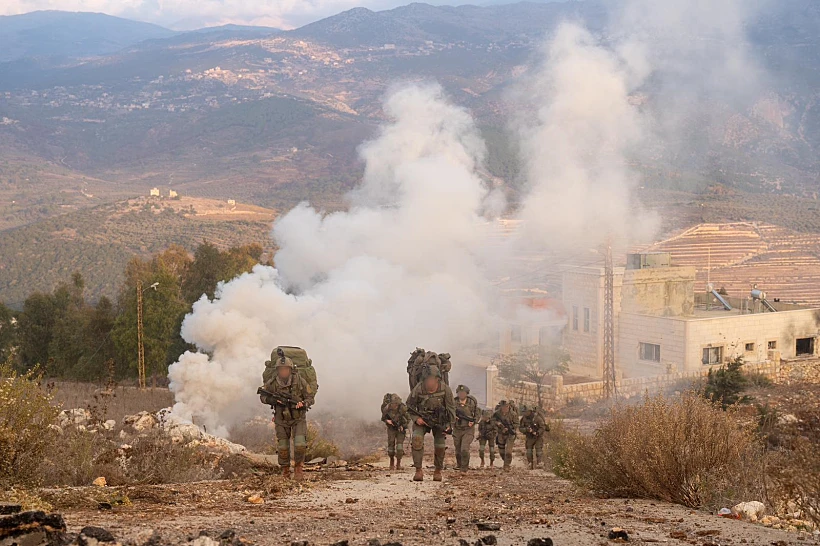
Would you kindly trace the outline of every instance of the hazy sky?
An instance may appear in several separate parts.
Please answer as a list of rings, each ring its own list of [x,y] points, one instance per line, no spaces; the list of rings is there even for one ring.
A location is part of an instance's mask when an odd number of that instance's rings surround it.
[[[188,29],[228,23],[260,25],[284,28],[292,28],[360,5],[375,10],[396,7],[410,2],[401,0],[0,0],[0,15],[13,15],[38,10],[57,10],[101,12],[113,15],[150,22],[177,29]],[[487,3],[480,0],[465,0],[457,3]],[[441,4],[450,2],[434,0],[428,3]]]

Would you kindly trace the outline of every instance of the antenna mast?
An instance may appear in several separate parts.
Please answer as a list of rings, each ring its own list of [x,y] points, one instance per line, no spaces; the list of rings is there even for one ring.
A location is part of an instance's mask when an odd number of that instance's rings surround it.
[[[136,289],[137,291],[137,317],[138,355],[138,365],[139,387],[141,389],[146,389],[146,376],[143,339],[143,294],[142,281],[137,279]]]

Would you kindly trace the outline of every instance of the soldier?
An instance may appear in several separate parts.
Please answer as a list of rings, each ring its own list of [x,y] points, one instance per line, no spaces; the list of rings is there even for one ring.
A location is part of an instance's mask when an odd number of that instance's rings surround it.
[[[454,427],[453,437],[457,463],[457,468],[464,472],[469,469],[470,453],[470,447],[475,435],[475,424],[478,420],[480,415],[476,398],[470,395],[470,389],[464,385],[459,385],[456,390],[457,398],[455,402],[456,421]]]
[[[409,421],[407,407],[398,394],[390,394],[385,396],[386,402],[382,407],[382,421],[387,425],[387,451],[390,462],[390,469],[401,469],[401,461],[404,454],[403,448]]]
[[[485,446],[489,444],[489,467],[493,468],[495,457],[495,452],[496,430],[495,425],[492,420],[493,411],[489,409],[482,411],[481,419],[479,423],[479,445],[480,467],[484,469],[485,463]]]
[[[290,478],[291,440],[293,441],[293,460],[295,464],[295,478],[300,481],[303,477],[303,466],[307,444],[307,431],[306,412],[314,402],[314,394],[306,380],[296,373],[291,359],[281,355],[276,362],[276,375],[263,385],[266,392],[260,392],[261,401],[273,407],[278,451],[278,460],[284,478]]]
[[[525,436],[525,443],[527,459],[530,469],[540,468],[543,463],[543,453],[544,437],[549,428],[541,413],[540,408],[523,406],[519,429]],[[534,457],[533,450],[535,451],[535,459]]]
[[[492,420],[497,432],[496,441],[499,450],[499,454],[503,461],[503,470],[509,471],[512,459],[513,447],[516,435],[516,427],[518,420],[512,403],[502,399],[499,403],[493,415]]]
[[[417,347],[411,354],[408,360],[407,368],[410,390],[412,390],[420,380],[421,371],[426,351],[422,348]]]
[[[441,375],[437,366],[429,366],[427,370],[427,374],[423,379],[412,391],[407,400],[408,412],[413,420],[413,431],[411,445],[415,470],[414,481],[423,481],[423,475],[422,465],[423,463],[425,434],[432,432],[434,440],[434,481],[442,481],[442,470],[444,463],[446,434],[450,431],[455,418],[455,403],[451,389],[441,379]]]

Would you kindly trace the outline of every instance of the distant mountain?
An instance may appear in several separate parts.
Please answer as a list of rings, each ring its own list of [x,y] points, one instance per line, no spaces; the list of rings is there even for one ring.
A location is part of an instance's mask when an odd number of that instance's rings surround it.
[[[572,18],[583,20],[594,30],[603,26],[605,14],[603,7],[595,2],[519,2],[512,4],[481,6],[472,5],[452,6],[437,6],[421,3],[414,3],[389,10],[375,12],[365,8],[355,8],[291,31],[292,35],[312,39],[340,47],[381,46],[386,44],[405,45],[416,45],[426,42],[443,43],[462,42],[476,44],[513,40],[540,38],[563,19]]]
[[[129,20],[98,13],[51,11],[38,11],[21,15],[9,16],[0,16],[0,62],[12,61],[27,57],[62,57],[67,58],[106,55],[145,40],[171,37],[175,32],[156,25]]]

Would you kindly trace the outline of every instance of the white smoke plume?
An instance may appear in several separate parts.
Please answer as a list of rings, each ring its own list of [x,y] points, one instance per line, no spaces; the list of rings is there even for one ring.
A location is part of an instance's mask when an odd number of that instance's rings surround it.
[[[186,353],[170,369],[171,388],[176,396],[175,413],[223,436],[232,425],[252,416],[260,406],[254,390],[261,382],[262,364],[277,344],[303,345],[318,367],[321,405],[360,415],[370,415],[384,393],[406,385],[405,358],[418,345],[453,354],[493,334],[492,295],[476,255],[482,244],[481,212],[488,190],[474,171],[485,151],[471,118],[463,109],[448,104],[438,85],[397,89],[387,99],[384,110],[393,119],[375,140],[364,145],[360,152],[366,163],[366,175],[349,211],[324,215],[303,203],[275,222],[274,237],[281,249],[276,256],[277,269],[262,266],[220,287],[213,301],[199,300],[183,325],[182,336],[207,353]]]

